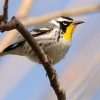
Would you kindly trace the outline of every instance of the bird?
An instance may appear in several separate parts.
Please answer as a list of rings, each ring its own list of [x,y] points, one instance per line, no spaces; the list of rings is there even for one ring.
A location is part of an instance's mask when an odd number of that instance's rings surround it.
[[[55,64],[61,61],[65,56],[69,50],[69,49],[71,45],[72,40],[74,31],[77,25],[84,23],[83,21],[76,21],[73,19],[69,17],[63,16],[58,16],[54,18],[53,17],[50,21],[49,19],[48,21],[37,26],[33,29],[30,32],[32,36],[37,42],[38,44],[43,50],[49,59],[50,58],[52,60],[52,64]],[[16,40],[3,50],[3,51],[0,55],[1,56],[8,54],[12,54],[17,55],[24,56],[28,57],[31,60],[37,63],[39,63],[40,62],[37,56],[36,55],[36,54],[32,49],[28,43],[20,33]]]

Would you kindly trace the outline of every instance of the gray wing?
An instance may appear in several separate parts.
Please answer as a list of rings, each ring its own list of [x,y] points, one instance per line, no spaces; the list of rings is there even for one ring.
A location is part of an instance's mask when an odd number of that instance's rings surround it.
[[[51,31],[52,31],[55,26],[54,24],[48,23],[42,23],[38,25],[34,28],[34,29],[30,31],[33,37],[37,37],[42,35],[47,34]],[[26,40],[24,38],[19,32],[18,35],[14,41],[11,43],[14,44],[19,43]]]
[[[4,52],[7,52],[11,50],[15,49],[20,46],[24,44],[26,41],[22,35],[20,33],[19,35],[13,43],[4,50]],[[48,34],[51,30],[50,28],[44,27],[46,28],[42,27],[44,28],[40,28],[38,29],[36,28],[31,31],[30,31],[33,37],[35,38],[43,36],[44,34]],[[45,38],[41,40],[40,38],[39,44],[41,45],[41,41],[42,42],[45,41]],[[48,40],[47,38],[46,40]],[[42,41],[42,40],[43,40],[44,41]]]

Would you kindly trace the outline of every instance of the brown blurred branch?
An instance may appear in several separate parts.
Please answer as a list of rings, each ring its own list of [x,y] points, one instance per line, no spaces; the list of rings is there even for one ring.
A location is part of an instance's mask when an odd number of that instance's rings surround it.
[[[55,92],[58,98],[58,100],[66,100],[66,94],[65,92],[61,87],[56,76],[56,74],[55,70],[54,70],[50,60],[49,60],[43,51],[39,46],[37,42],[35,40],[31,35],[30,33],[23,25],[18,19],[15,18],[17,17],[13,17],[9,22],[5,22],[4,19],[0,24],[0,30],[3,31],[9,31],[13,29],[15,29],[19,31],[23,36],[29,44],[33,50],[36,54],[37,56],[40,60],[44,67],[44,68],[46,71],[50,81],[51,85]],[[5,1],[6,3],[6,0]]]
[[[26,17],[34,4],[35,1],[33,0],[23,0],[23,2],[21,4],[17,13],[17,17],[19,18],[23,18]]]
[[[45,22],[57,16],[74,16],[86,14],[98,12],[100,11],[100,5],[96,4],[98,5],[93,5],[82,7],[74,8],[66,9],[62,11],[55,12],[50,14],[41,16],[36,18],[31,18],[22,20],[23,24],[28,26],[31,25]]]

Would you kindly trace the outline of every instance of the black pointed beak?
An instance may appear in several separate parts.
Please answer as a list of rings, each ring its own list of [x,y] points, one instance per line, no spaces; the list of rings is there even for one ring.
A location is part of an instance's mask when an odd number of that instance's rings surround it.
[[[82,21],[76,21],[72,23],[76,24],[74,25],[78,25],[86,22]]]

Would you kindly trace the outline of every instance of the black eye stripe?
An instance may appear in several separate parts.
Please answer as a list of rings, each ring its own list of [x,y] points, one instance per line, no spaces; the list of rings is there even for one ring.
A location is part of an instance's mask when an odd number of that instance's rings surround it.
[[[64,21],[59,23],[61,24],[59,25],[67,27],[72,23],[70,22]]]
[[[63,21],[63,24],[67,24],[67,22],[65,21]]]
[[[61,21],[63,22],[58,22],[60,23],[60,27],[64,33],[66,30],[66,28],[73,22]]]
[[[63,21],[62,23],[63,25],[67,25],[70,24],[66,21]]]

